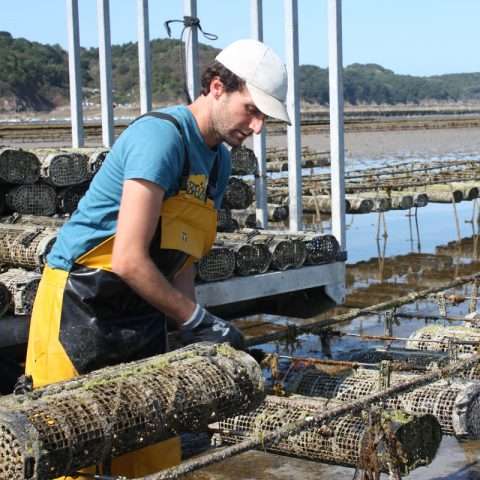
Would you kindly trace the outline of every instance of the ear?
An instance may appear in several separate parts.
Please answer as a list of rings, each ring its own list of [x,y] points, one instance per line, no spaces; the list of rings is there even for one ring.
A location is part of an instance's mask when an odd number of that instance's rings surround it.
[[[225,92],[225,88],[223,83],[218,76],[216,76],[211,80],[210,85],[210,92],[215,99],[217,99]]]

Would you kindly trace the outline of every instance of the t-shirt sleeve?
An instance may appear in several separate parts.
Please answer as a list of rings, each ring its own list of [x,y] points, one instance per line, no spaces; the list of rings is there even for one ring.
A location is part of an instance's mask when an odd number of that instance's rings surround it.
[[[157,184],[167,192],[177,189],[183,168],[184,156],[184,148],[181,136],[176,127],[170,121],[153,118],[148,118],[133,125],[125,132],[124,169],[124,180],[133,179],[147,180]]]
[[[228,180],[231,174],[231,156],[229,150],[225,146],[221,145],[219,147],[219,154],[220,156],[219,161],[219,169],[217,181],[217,186],[214,197],[215,208],[220,209],[223,198],[228,182]]]

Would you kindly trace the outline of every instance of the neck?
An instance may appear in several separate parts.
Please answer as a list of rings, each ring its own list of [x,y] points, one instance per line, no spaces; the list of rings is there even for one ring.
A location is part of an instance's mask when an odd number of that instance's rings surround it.
[[[196,120],[199,129],[206,143],[210,148],[214,148],[221,142],[218,138],[211,123],[211,105],[208,98],[203,95],[201,95],[191,104],[187,106]]]

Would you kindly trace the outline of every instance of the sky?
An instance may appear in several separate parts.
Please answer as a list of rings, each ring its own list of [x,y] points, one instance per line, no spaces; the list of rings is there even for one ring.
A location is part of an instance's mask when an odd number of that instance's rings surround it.
[[[480,72],[480,0],[342,0],[343,26],[343,62],[345,66],[354,63],[377,63],[398,73],[424,76],[448,73]],[[13,36],[43,43],[67,45],[66,16],[66,0],[0,0],[0,30],[11,32]],[[218,41],[209,41],[199,36],[201,42],[221,48],[238,39],[250,36],[250,0],[197,0],[197,13],[204,31],[218,34]],[[311,64],[326,67],[328,63],[327,36],[327,0],[298,0],[299,32],[299,64]],[[137,33],[136,12],[137,0],[110,0],[111,37],[113,45],[135,41]],[[285,45],[284,0],[263,0],[264,24],[264,41],[271,46],[284,58]],[[184,0],[149,0],[150,38],[166,38],[165,20],[182,18]],[[79,0],[80,24],[80,44],[85,47],[98,46],[96,11],[96,0]],[[178,35],[181,29],[174,25],[174,36]]]

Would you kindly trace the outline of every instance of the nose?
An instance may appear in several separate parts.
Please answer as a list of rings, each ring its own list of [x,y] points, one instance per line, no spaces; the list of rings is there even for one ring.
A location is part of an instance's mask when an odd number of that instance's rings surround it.
[[[259,134],[261,131],[263,127],[265,121],[265,117],[264,113],[259,115],[255,115],[252,119],[250,123],[249,127],[255,134]]]

